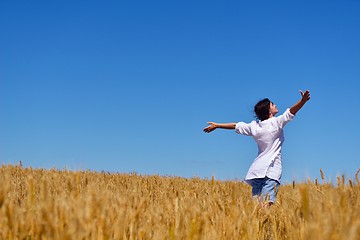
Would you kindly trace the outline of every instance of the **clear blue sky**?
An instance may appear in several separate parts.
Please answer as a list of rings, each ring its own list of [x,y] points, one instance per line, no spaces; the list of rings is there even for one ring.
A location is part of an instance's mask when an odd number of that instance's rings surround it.
[[[253,105],[262,98],[269,97],[282,112],[300,98],[299,89],[311,89],[312,98],[285,130],[286,140],[283,147],[283,182],[319,178],[319,168],[323,169],[327,179],[333,179],[342,174],[352,178],[360,166],[359,145],[360,35],[360,1],[113,1],[19,1],[1,0],[0,8],[0,162],[6,164],[17,164],[21,159],[25,167],[106,171],[126,173],[131,172],[188,177],[214,178],[224,180],[243,179],[258,150],[253,139],[228,130],[217,130],[209,135],[202,132],[208,121],[232,122],[253,120]]]

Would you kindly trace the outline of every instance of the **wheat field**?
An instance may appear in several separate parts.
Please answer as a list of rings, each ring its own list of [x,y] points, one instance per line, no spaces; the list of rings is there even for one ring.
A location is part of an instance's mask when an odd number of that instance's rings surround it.
[[[355,179],[349,180],[339,176],[337,186],[318,180],[281,186],[276,203],[267,210],[251,198],[251,188],[245,183],[238,181],[218,181],[214,179],[185,178],[165,176],[144,176],[134,173],[130,174],[110,173],[86,171],[52,170],[24,168],[20,165],[2,165],[0,169],[1,184],[0,191],[0,239],[212,239],[348,239],[352,240],[360,239],[360,186],[357,174]]]

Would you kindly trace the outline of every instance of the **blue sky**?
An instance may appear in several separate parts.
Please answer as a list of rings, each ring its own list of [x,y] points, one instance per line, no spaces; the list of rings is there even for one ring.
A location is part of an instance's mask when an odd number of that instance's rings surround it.
[[[201,132],[208,121],[226,122],[249,121],[254,119],[252,109],[257,100],[267,97],[276,103],[281,113],[300,98],[299,89],[311,89],[312,98],[285,130],[286,139],[283,149],[283,182],[319,177],[320,167],[329,181],[342,174],[352,178],[360,165],[360,159],[357,153],[360,133],[357,121],[360,117],[359,105],[360,75],[360,1],[49,1],[0,1],[0,160],[3,164],[16,164],[21,160],[26,167],[105,171],[126,173],[153,174],[188,177],[214,178],[224,180],[243,179],[257,152],[256,144],[251,138],[239,135],[233,131],[221,130],[208,134]]]

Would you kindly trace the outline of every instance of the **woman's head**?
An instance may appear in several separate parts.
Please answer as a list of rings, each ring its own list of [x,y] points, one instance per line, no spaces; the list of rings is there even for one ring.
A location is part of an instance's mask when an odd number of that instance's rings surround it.
[[[257,103],[254,108],[254,111],[256,115],[257,119],[258,119],[261,121],[263,121],[275,115],[278,111],[275,104],[274,104],[267,98],[265,98]]]

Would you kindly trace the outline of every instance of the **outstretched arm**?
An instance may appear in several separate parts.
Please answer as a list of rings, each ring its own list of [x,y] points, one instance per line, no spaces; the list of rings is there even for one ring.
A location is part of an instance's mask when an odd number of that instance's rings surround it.
[[[307,90],[304,92],[303,93],[300,89],[301,99],[290,108],[290,113],[292,113],[294,115],[301,109],[308,100],[310,100],[310,94],[309,90]]]
[[[225,129],[235,129],[236,123],[222,123],[208,122],[209,126],[203,129],[204,132],[209,133],[213,131],[218,128]]]

